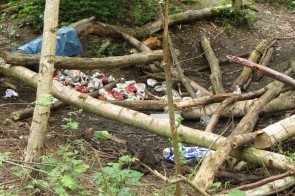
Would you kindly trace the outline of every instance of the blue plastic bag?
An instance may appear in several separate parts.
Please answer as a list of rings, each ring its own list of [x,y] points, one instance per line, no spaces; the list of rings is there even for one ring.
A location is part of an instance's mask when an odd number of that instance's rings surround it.
[[[83,51],[83,48],[78,37],[75,29],[73,28],[67,27],[63,27],[58,30],[57,34],[56,53],[57,56],[73,56],[79,54]],[[21,50],[25,52],[27,54],[39,54],[41,53],[42,43],[42,36],[40,36],[25,45],[24,45],[17,48],[13,49],[13,51]]]

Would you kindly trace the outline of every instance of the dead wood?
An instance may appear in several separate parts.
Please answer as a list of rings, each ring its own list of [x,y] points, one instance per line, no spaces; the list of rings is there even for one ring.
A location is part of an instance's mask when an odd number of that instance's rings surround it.
[[[60,100],[70,105],[84,109],[84,111],[88,112],[110,119],[140,128],[165,137],[172,137],[169,129],[170,125],[169,122],[155,119],[145,114],[117,106],[95,99],[88,95],[80,93],[69,87],[63,85],[57,81],[53,81],[53,95]],[[282,170],[288,170],[288,166],[295,164],[293,160],[286,156],[268,151],[260,150],[253,148],[245,148],[242,150],[236,150],[231,153],[231,155],[237,158],[241,158],[246,161],[259,165]],[[201,146],[208,148],[217,149],[226,138],[212,133],[208,133],[181,125],[178,128],[179,137],[181,137],[183,142]],[[13,77],[31,86],[36,88],[38,79],[38,74],[20,66],[14,66],[2,64],[0,62],[0,72]]]
[[[212,48],[210,44],[210,41],[205,37],[207,36],[203,36],[201,39],[201,44],[204,51],[207,59],[209,63],[211,71],[211,73],[210,77],[212,86],[216,95],[218,93],[225,93],[222,81],[222,75],[221,71],[220,66]]]
[[[233,145],[232,143],[233,149],[239,148],[237,147],[241,147],[250,143],[259,135],[263,133],[263,131],[255,131],[257,132],[246,133],[239,135],[233,137]]]
[[[11,118],[15,121],[25,119],[33,116],[34,108],[36,107],[31,107],[29,108],[23,109],[16,111],[15,111],[11,114]],[[52,111],[54,111],[58,109],[67,105],[68,104],[61,102],[63,101],[58,100],[52,105],[51,110]],[[103,88],[106,90],[110,90],[115,87],[115,85],[121,80],[119,79],[118,79],[113,82],[104,86]],[[97,97],[99,95],[99,91],[97,90],[90,93],[88,94],[93,97]]]
[[[216,174],[216,176],[219,180],[220,178],[230,180],[232,182],[240,184],[243,183],[243,184],[258,181],[264,179],[264,176],[258,175],[254,175],[241,173],[233,172],[232,172],[221,171]]]
[[[284,140],[291,138],[295,136],[295,115],[292,116],[284,119],[271,125],[270,125],[263,129],[258,131],[262,131],[262,134],[257,137],[254,141],[254,146],[257,148],[261,149],[265,149],[270,147]]]
[[[0,81],[0,88],[3,89],[7,89],[8,88],[16,90],[16,86],[10,83],[5,81],[1,78]]]
[[[280,96],[266,104],[264,108],[261,113],[262,114],[266,114],[278,112],[287,110],[291,110],[295,108],[294,104],[295,100],[295,91],[288,91],[286,92],[281,94]],[[182,111],[182,114],[181,114],[183,118],[189,120],[193,120],[200,119],[201,116],[211,116],[220,104],[221,103],[214,103],[208,105],[193,107],[195,108],[188,108]],[[254,104],[254,100],[247,100],[245,101],[239,101],[235,103],[231,106],[224,109],[220,117],[226,117],[228,118],[233,116],[236,117],[242,117],[248,112],[250,107]]]
[[[244,94],[234,95],[225,99],[216,109],[211,117],[209,122],[205,130],[207,132],[213,132],[214,127],[215,127],[218,122],[219,118],[220,118],[221,114],[225,108],[237,101],[242,100],[252,99],[260,96],[267,90],[266,88],[262,88],[262,89],[252,92]]]
[[[257,62],[257,61],[269,44],[269,41],[266,40],[262,40],[255,49],[256,50],[253,50],[248,60],[253,62]],[[252,73],[252,69],[248,68],[249,67],[244,67],[241,73],[237,79],[235,80],[234,84],[238,85],[242,88],[244,84],[248,81]]]
[[[250,190],[244,191],[244,194],[248,196],[267,195],[269,195],[278,194],[278,193],[287,189],[294,186],[295,184],[295,180],[294,176],[289,176],[290,174],[286,177],[282,179],[279,178],[279,180],[273,180],[261,186],[254,188]],[[227,193],[219,193],[221,194],[216,194],[216,196],[226,196],[229,194]],[[285,173],[277,176],[280,177],[288,174],[287,173],[287,172]],[[252,183],[252,184],[256,185],[253,183]],[[275,177],[274,175],[273,177]]]
[[[258,99],[255,100],[253,105],[242,119],[235,128],[225,142],[221,145],[221,147],[216,150],[215,153],[208,155],[204,160],[193,181],[195,184],[204,190],[206,190],[212,186],[214,178],[214,175],[227,157],[233,149],[234,137],[252,131],[258,119],[259,114],[262,110],[265,105],[271,100],[280,94],[284,87],[284,83],[274,81],[269,85],[269,89]],[[288,74],[292,73],[291,68],[285,72]]]
[[[272,48],[269,48],[265,54],[266,55],[263,55],[259,63],[260,65],[264,66],[268,66],[269,63],[273,56],[274,51],[274,47],[270,47]],[[255,72],[254,75],[254,77],[253,77],[255,81],[257,81],[261,79],[263,75],[259,72]]]
[[[163,60],[163,52],[159,50],[160,51],[156,51],[145,53],[140,53],[122,56],[111,57],[101,58],[86,58],[70,57],[66,57],[56,56],[55,63],[55,68],[70,69],[79,69],[83,70],[90,69],[109,68],[110,69],[112,68],[126,66],[142,64],[148,64],[158,60]],[[33,55],[17,53],[5,52],[5,63],[9,64],[27,66],[34,66],[39,64],[40,55]]]
[[[122,36],[117,32],[123,32],[128,34],[135,38],[139,39],[150,36],[163,29],[163,24],[161,18],[155,21],[138,28],[131,28],[115,26],[95,21],[95,17],[91,17],[93,18],[83,20],[73,24],[74,25],[70,25],[77,30],[78,34],[91,34],[99,36],[111,37],[115,37],[119,38]],[[199,10],[188,10],[188,11],[172,15],[170,15],[168,19],[169,21],[168,25],[170,26],[182,23],[185,23],[197,21],[201,19],[210,18],[218,16],[222,12],[218,12],[215,10],[227,10],[231,8],[231,5],[224,5],[226,6],[221,6],[210,8],[206,8]]]
[[[279,72],[268,67],[262,66],[260,65],[245,59],[234,56],[229,55],[226,57],[230,59],[230,61],[235,62],[248,67],[254,70],[256,70],[260,72],[265,75],[269,76],[277,80],[290,85],[294,87],[293,88],[295,87],[295,81],[293,78]]]

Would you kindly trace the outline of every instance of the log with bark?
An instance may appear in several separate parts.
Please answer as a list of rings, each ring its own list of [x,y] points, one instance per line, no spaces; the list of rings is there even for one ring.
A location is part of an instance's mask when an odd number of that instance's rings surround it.
[[[71,26],[77,30],[78,34],[91,34],[99,36],[111,37],[115,37],[120,38],[121,36],[118,32],[123,32],[128,34],[138,39],[144,38],[154,34],[163,29],[163,24],[161,18],[155,21],[138,28],[130,28],[110,25],[105,23],[97,22],[94,17],[87,19],[85,19],[76,23]],[[223,6],[219,6],[211,8],[206,8],[199,10],[190,10],[169,16],[169,21],[168,25],[170,26],[182,23],[185,23],[197,21],[201,19],[217,17],[225,10],[230,10],[232,6],[230,4]]]
[[[206,56],[207,60],[209,63],[211,71],[211,73],[210,77],[212,86],[216,95],[218,93],[225,93],[222,81],[222,75],[221,71],[220,66],[212,48],[210,44],[210,41],[205,37],[207,36],[203,36],[201,39],[201,44]]]
[[[294,104],[295,100],[295,91],[288,91],[284,93],[283,93],[275,99],[266,104],[261,114],[265,114],[278,112],[288,110],[292,110],[295,108]],[[211,116],[219,105],[219,103],[215,103],[207,105],[195,107],[193,108],[189,108],[182,111],[182,117],[187,120],[193,120],[200,119],[202,115],[203,116]],[[242,117],[248,112],[249,108],[253,105],[254,101],[255,100],[249,100],[245,101],[239,101],[235,103],[231,106],[227,108],[221,113],[221,117],[229,117],[233,116],[238,117]]]
[[[248,60],[253,62],[257,62],[259,58],[264,52],[264,50],[268,47],[269,43],[270,42],[266,40],[262,40],[255,49],[256,50],[253,50]],[[241,73],[237,79],[235,80],[234,84],[239,85],[242,89],[244,85],[247,81],[248,81],[251,76],[252,72],[252,69],[248,68],[249,67],[244,67]]]
[[[110,119],[140,128],[165,137],[171,137],[171,133],[169,129],[170,123],[166,121],[155,119],[145,114],[121,107],[117,106],[92,98],[91,96],[80,93],[69,87],[63,85],[57,81],[53,81],[53,95],[60,100],[75,107],[81,108],[88,112]],[[294,165],[295,163],[291,158],[283,155],[267,151],[255,149],[250,147],[242,150],[235,150],[230,155],[255,164],[287,171],[290,165]],[[178,134],[182,142],[184,142],[205,147],[210,147],[213,149],[217,149],[226,138],[212,133],[206,133],[203,131],[180,125],[178,128]],[[36,88],[38,78],[38,74],[20,66],[13,66],[6,64],[0,64],[0,71],[7,75],[9,75],[31,86]]]
[[[274,47],[270,47],[265,54],[266,55],[263,55],[259,63],[260,65],[264,66],[268,66],[269,63],[273,56],[274,51],[275,51]],[[253,77],[255,81],[257,81],[261,79],[263,75],[264,74],[258,73],[260,72],[255,72],[254,75],[254,77]]]
[[[265,149],[270,147],[278,143],[283,141],[283,140],[291,138],[295,136],[295,115],[292,116],[284,119],[271,125],[267,126],[267,127],[262,129],[263,133],[257,137],[254,141],[254,146],[257,148],[261,149]]]
[[[260,98],[256,99],[245,116],[241,120],[235,128],[227,139],[227,140],[222,143],[221,147],[216,150],[215,153],[206,156],[193,181],[194,184],[204,190],[208,189],[213,185],[214,175],[233,149],[233,145],[235,136],[250,132],[254,129],[255,126],[258,119],[259,114],[262,110],[265,105],[271,100],[279,95],[283,90],[285,84],[277,81],[275,81],[268,85],[268,89]],[[290,68],[286,72],[286,74],[295,75]]]
[[[104,68],[108,68],[110,69],[118,67],[134,65],[143,64],[148,64],[163,59],[163,52],[160,50],[146,53],[140,53],[122,56],[111,57],[99,58],[87,58],[71,57],[67,57],[57,56],[55,60],[55,68],[68,69],[79,69],[84,70]],[[6,52],[5,55],[5,63],[15,65],[30,66],[32,67],[39,64],[40,55],[35,55],[18,53]]]
[[[230,61],[238,63],[247,67],[253,70],[256,70],[264,74],[277,80],[292,86],[294,89],[295,87],[295,79],[279,72],[268,67],[262,66],[260,65],[245,59],[239,57],[228,55],[227,57]]]

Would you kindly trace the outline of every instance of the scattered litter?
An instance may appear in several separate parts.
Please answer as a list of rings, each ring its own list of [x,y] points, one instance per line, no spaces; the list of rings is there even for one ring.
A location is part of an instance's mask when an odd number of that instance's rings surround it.
[[[214,151],[201,147],[198,146],[194,147],[181,147],[179,148],[181,156],[182,157],[188,162],[186,163],[195,163],[196,161],[201,159],[206,155],[213,153]],[[170,162],[174,162],[174,153],[173,148],[165,148],[163,151],[163,155],[165,159],[166,160]]]
[[[233,94],[241,94],[241,90],[239,86],[240,85],[235,85],[233,89]]]
[[[18,93],[16,92],[12,89],[6,89],[5,95],[4,98],[17,97],[18,97]]]
[[[147,85],[151,87],[153,87],[158,83],[157,80],[153,79],[149,78],[151,79],[147,79]]]
[[[196,93],[197,98],[203,97],[203,94],[199,89]]]
[[[211,118],[209,117],[211,116],[201,116],[200,121],[201,124],[207,125],[209,122]]]

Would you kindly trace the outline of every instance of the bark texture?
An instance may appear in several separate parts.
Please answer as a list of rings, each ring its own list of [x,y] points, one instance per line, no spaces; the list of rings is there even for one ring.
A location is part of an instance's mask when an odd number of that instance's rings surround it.
[[[85,111],[110,119],[140,128],[165,137],[171,137],[170,126],[169,122],[158,120],[139,112],[117,106],[95,99],[88,95],[80,93],[69,87],[63,85],[57,81],[53,81],[53,95],[60,100],[75,107],[81,108]],[[288,170],[287,165],[294,165],[295,163],[291,158],[283,155],[263,150],[259,150],[254,148],[245,148],[242,150],[236,150],[231,153],[231,156],[259,165],[282,170]],[[208,133],[181,125],[178,128],[178,137],[184,142],[191,144],[202,146],[207,148],[211,146],[212,149],[217,149],[226,138],[212,133]],[[31,86],[36,88],[38,79],[38,74],[20,66],[14,66],[2,64],[0,66],[0,71],[7,75],[9,75]]]
[[[163,53],[160,49],[158,51],[142,53],[133,54],[129,55],[112,57],[100,58],[89,58],[69,57],[65,57],[57,56],[55,60],[55,68],[64,69],[79,69],[84,70],[104,68],[113,68],[125,66],[144,64],[148,64],[153,62],[158,61],[163,59]],[[5,62],[9,64],[26,66],[30,66],[32,67],[39,64],[40,55],[33,55],[17,53],[5,52]]]
[[[30,136],[28,142],[25,160],[27,162],[38,162],[41,155],[42,157],[45,144],[45,135],[48,127],[48,120],[50,116],[50,109],[52,104],[52,100],[53,96],[51,94],[54,68],[54,64],[56,51],[56,35],[58,27],[59,0],[47,0],[46,2],[44,16],[44,25],[42,46],[40,62],[40,71],[37,89],[36,107],[35,108],[31,127],[31,131]]]

